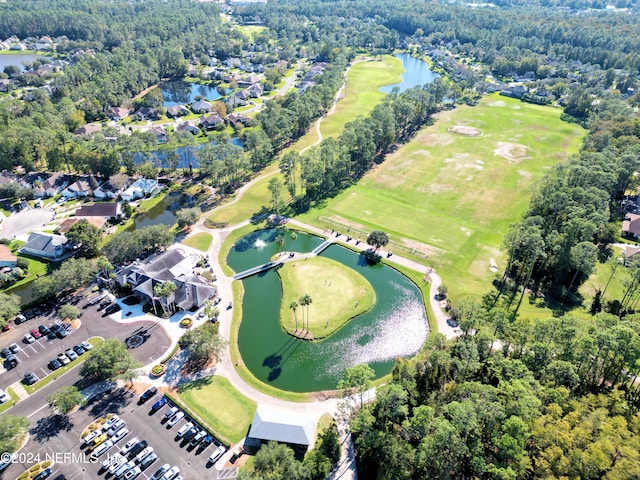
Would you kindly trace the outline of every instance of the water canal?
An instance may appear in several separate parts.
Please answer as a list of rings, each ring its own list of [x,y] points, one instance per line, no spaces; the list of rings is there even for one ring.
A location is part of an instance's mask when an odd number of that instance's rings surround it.
[[[257,378],[280,389],[298,392],[309,392],[335,388],[345,369],[363,363],[369,364],[380,377],[390,372],[396,357],[413,355],[420,349],[427,337],[427,320],[421,293],[412,281],[397,271],[385,265],[370,266],[362,256],[345,248],[334,245],[325,250],[321,255],[338,261],[362,274],[376,290],[377,302],[372,310],[354,319],[338,332],[324,341],[308,342],[291,337],[282,330],[279,323],[279,314],[282,292],[279,275],[273,270],[244,279],[243,317],[238,336],[239,350],[246,365]],[[237,272],[268,261],[279,250],[275,243],[275,230],[262,230],[241,238],[231,250],[226,261]],[[285,250],[308,252],[321,243],[322,239],[299,232],[296,241],[285,235]]]

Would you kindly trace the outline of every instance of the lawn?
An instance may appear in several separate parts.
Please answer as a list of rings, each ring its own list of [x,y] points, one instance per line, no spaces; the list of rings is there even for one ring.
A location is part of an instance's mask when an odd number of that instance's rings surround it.
[[[404,71],[401,60],[389,55],[385,55],[381,59],[361,61],[353,64],[347,75],[347,83],[343,98],[337,103],[335,111],[321,122],[321,132],[324,138],[336,136],[342,132],[344,125],[360,116],[366,117],[383,98],[386,94],[380,91],[380,87],[400,82],[401,76]]]
[[[181,243],[196,249],[203,251],[208,251],[213,239],[212,235],[205,232],[201,232],[184,239]]]
[[[241,33],[247,37],[252,41],[254,34],[261,33],[269,28],[265,26],[251,25],[241,25],[236,27]]]
[[[13,406],[19,401],[19,397],[18,396],[12,388],[8,387],[7,389],[6,387],[6,393],[10,396],[10,400],[6,401],[4,404],[0,405],[0,414],[4,412]]]
[[[286,263],[277,271],[282,283],[283,295],[280,313],[280,323],[287,333],[307,337],[308,331],[316,339],[325,338],[337,331],[351,319],[370,310],[375,305],[376,297],[375,292],[371,285],[362,275],[338,262],[327,258],[318,256]],[[305,293],[311,297],[312,302],[307,308],[300,305],[300,299]],[[295,311],[289,306],[296,301],[298,305]],[[308,329],[303,327],[303,321],[308,324]]]
[[[487,292],[496,273],[489,268],[493,262],[501,272],[505,264],[505,257],[502,247],[503,238],[510,225],[519,219],[528,207],[531,190],[551,166],[577,152],[585,131],[577,125],[561,122],[559,109],[528,104],[509,98],[492,95],[482,99],[477,107],[461,106],[451,111],[441,112],[434,125],[422,129],[411,142],[401,147],[354,186],[317,208],[301,216],[300,220],[317,225],[365,234],[375,228],[389,232],[392,242],[389,248],[407,254],[414,251],[421,252],[438,271],[455,302],[468,295],[478,296]]]
[[[179,388],[179,395],[183,402],[202,418],[224,439],[236,443],[246,435],[256,410],[257,403],[237,391],[225,377],[213,376],[197,382],[189,383]]]

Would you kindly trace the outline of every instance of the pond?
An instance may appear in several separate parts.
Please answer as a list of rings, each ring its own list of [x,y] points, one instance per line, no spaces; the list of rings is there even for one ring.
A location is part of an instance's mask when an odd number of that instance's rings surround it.
[[[168,107],[176,105],[187,105],[193,103],[198,96],[211,101],[220,99],[223,96],[218,92],[217,87],[179,80],[173,80],[161,84],[159,88],[163,92],[164,107]]]
[[[28,282],[12,288],[10,288],[3,293],[9,294],[13,294],[17,295],[20,299],[20,305],[26,305],[34,301],[33,290],[34,280]]]
[[[431,83],[440,76],[430,70],[428,64],[424,61],[414,57],[408,53],[396,54],[395,57],[401,60],[405,71],[402,75],[402,82],[381,87],[380,90],[385,93],[390,93],[397,86],[401,92],[414,87],[423,85],[427,83]]]
[[[134,223],[126,229],[132,231],[144,227],[154,225],[165,225],[170,228],[178,221],[174,212],[182,208],[188,208],[194,206],[194,200],[191,196],[178,193],[169,193],[159,203],[155,205],[145,213],[138,215],[134,218]]]
[[[30,54],[0,54],[0,71],[4,71],[5,67],[12,65],[19,67],[22,71],[26,70],[24,63],[31,63],[38,59],[47,58],[38,55]]]
[[[376,290],[377,303],[371,311],[357,317],[335,334],[324,341],[308,342],[294,338],[284,332],[278,323],[282,292],[279,276],[274,269],[244,279],[243,316],[238,335],[238,346],[244,362],[252,373],[260,380],[281,389],[297,392],[307,392],[334,389],[347,368],[366,362],[374,370],[377,378],[389,373],[397,356],[412,356],[420,349],[427,337],[427,320],[421,293],[414,283],[396,270],[384,265],[370,266],[362,256],[345,248],[334,245],[325,250],[321,255],[338,261],[362,274]],[[275,243],[275,230],[264,230],[242,237],[231,250],[226,262],[237,272],[268,261],[279,250]],[[308,252],[321,243],[322,239],[299,232],[295,241],[285,234],[285,250]]]

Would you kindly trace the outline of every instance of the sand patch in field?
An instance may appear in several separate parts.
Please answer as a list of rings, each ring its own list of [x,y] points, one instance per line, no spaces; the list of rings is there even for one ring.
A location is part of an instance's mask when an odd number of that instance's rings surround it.
[[[478,129],[473,127],[462,125],[456,125],[448,128],[447,130],[452,133],[467,136],[479,136],[482,132]]]
[[[500,156],[504,158],[511,163],[520,163],[521,161],[531,157],[527,157],[527,147],[523,145],[509,142],[499,142],[494,150],[494,154]]]
[[[502,107],[506,106],[506,103],[504,101],[498,100],[497,101],[493,101],[485,103],[489,106],[498,107]]]
[[[427,147],[446,146],[451,144],[456,140],[449,135],[445,134],[433,133],[424,133],[415,140],[420,144],[421,144]]]

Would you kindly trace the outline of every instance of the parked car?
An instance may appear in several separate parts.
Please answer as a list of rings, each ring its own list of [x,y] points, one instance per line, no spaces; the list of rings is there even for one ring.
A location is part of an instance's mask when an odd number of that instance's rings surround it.
[[[167,420],[174,416],[178,411],[179,410],[178,407],[174,406],[173,405],[163,416],[163,420]]]
[[[0,329],[2,332],[6,332],[10,330],[11,328],[10,324],[6,323],[8,324],[3,325],[1,329]]]
[[[119,453],[116,453],[116,454],[108,456],[102,463],[102,469],[107,470],[113,465],[116,464],[120,465],[122,460],[122,462],[126,461],[124,457]]]
[[[226,451],[226,447],[222,445],[219,445],[209,457],[208,462],[212,464],[216,462],[225,452]]]
[[[160,480],[166,472],[170,469],[170,465],[168,464],[164,464],[151,476],[149,480]]]
[[[51,332],[51,331],[47,326],[41,325],[38,328],[39,332],[44,336],[48,336]]]
[[[162,397],[161,399],[157,401],[152,405],[151,410],[152,412],[156,412],[162,408],[166,403],[167,405],[167,401],[166,397]]]
[[[211,435],[207,435],[200,443],[198,448],[200,449],[198,450],[203,450],[213,443],[213,438]]]
[[[36,383],[40,379],[32,372],[28,372],[24,374],[23,382],[27,385],[32,385]]]
[[[162,480],[171,480],[175,478],[180,472],[180,471],[179,467],[175,466],[172,467],[166,472],[162,478]]]
[[[154,451],[154,447],[148,446],[138,453],[134,459],[135,463],[140,463],[145,457]]]
[[[184,416],[185,415],[183,411],[179,411],[167,422],[167,427],[170,428],[176,425]]]
[[[48,366],[50,369],[55,371],[56,370],[62,367],[62,363],[57,359],[59,358],[52,358],[49,362]]]
[[[24,314],[20,314],[16,316],[15,320],[15,324],[19,325],[20,324],[25,322],[28,320],[26,316]]]
[[[83,438],[83,442],[85,445],[89,445],[93,443],[94,439],[103,434],[103,430],[102,429],[98,429],[91,432],[88,434]]]
[[[129,432],[128,427],[127,429],[125,425],[118,430],[114,433],[111,439],[114,443],[115,444],[116,443],[126,436]]]
[[[96,459],[103,455],[105,453],[113,446],[113,442],[111,440],[107,440],[94,449],[91,455],[91,459]]]
[[[108,435],[104,432],[94,438],[92,444],[91,448],[95,449],[97,447],[103,443],[108,440]]]
[[[128,471],[123,475],[124,480],[134,480],[141,472],[141,471],[140,467],[136,466]]]
[[[72,347],[73,351],[79,356],[84,354],[85,353],[85,349],[81,346],[80,345],[76,345]]]
[[[4,403],[10,400],[11,397],[7,394],[5,390],[1,389],[0,390],[0,404]]]
[[[42,334],[39,330],[34,328],[34,329],[31,330],[30,333],[35,339],[41,338],[42,336]]]
[[[9,350],[13,353],[15,354],[21,350],[21,348],[17,343],[13,343],[9,346]]]
[[[194,447],[198,445],[207,435],[207,432],[204,430],[200,430],[193,438],[190,442],[189,445],[190,447]]]
[[[120,453],[118,453],[108,458],[112,459],[116,459],[108,466],[108,473],[112,475],[116,472],[116,470],[127,462],[127,458]]]
[[[93,347],[93,345],[87,341],[82,341],[80,344],[85,351],[90,351]]]
[[[123,464],[115,471],[114,476],[119,479],[130,469],[135,467],[135,463],[133,461],[129,461],[129,462]]]
[[[66,356],[72,361],[77,359],[78,357],[78,356],[73,349],[66,349],[65,352]]]
[[[118,420],[111,424],[106,432],[108,434],[107,435],[111,436],[115,434],[119,429],[126,425],[125,421],[121,419],[118,419]]]
[[[51,468],[47,468],[41,472],[34,477],[33,476],[33,480],[43,480],[47,478],[51,475],[52,471],[52,469]]]
[[[5,358],[7,358],[10,354],[11,356],[11,351],[7,348],[3,348],[0,352],[1,355]]]
[[[184,440],[189,441],[198,433],[198,427],[194,426],[188,430],[183,436]]]
[[[114,424],[120,420],[120,417],[116,414],[114,414],[105,422],[102,428],[106,431],[111,428]]]
[[[149,467],[156,461],[158,457],[157,454],[152,452],[152,453],[144,457],[141,461],[139,466],[142,471],[143,471]]]
[[[64,474],[60,474],[58,475],[53,479],[56,480],[66,480],[66,478]]]
[[[144,403],[154,396],[157,392],[157,388],[154,386],[152,386],[144,392],[142,394],[139,399],[138,404],[142,404]]]
[[[105,300],[101,302],[100,303],[98,309],[99,310],[100,310],[104,309],[110,305],[111,305],[112,301],[110,300]]]
[[[121,449],[120,453],[126,456],[129,452],[139,441],[138,437],[133,437],[135,438],[130,439]]]
[[[19,362],[18,358],[14,355],[14,354],[10,353],[6,356],[6,360],[5,364],[7,365],[8,369],[10,369],[17,366]]]
[[[181,438],[182,437],[193,427],[193,423],[189,422],[187,422],[178,430],[177,435],[177,436]]]
[[[143,440],[134,445],[129,451],[127,456],[131,459],[138,455],[140,452],[146,448],[148,444],[147,441]]]
[[[28,333],[24,335],[23,340],[25,343],[30,344],[34,343],[35,342],[35,338],[30,334]]]
[[[120,310],[121,310],[121,306],[119,304],[115,303],[106,308],[104,311],[104,312],[106,315],[110,315]]]
[[[57,359],[59,360],[62,365],[68,365],[70,362],[71,361],[68,356],[64,354],[66,353],[61,353],[57,355]]]
[[[60,339],[65,338],[68,334],[67,329],[55,324],[50,327],[50,332],[49,337],[56,337]]]

